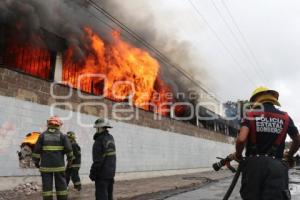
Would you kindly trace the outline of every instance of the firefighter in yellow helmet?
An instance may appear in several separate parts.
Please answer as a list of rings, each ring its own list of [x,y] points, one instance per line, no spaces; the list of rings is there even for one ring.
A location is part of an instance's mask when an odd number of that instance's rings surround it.
[[[68,195],[65,174],[65,165],[64,156],[66,153],[68,161],[68,165],[70,165],[73,159],[73,155],[72,148],[70,142],[66,136],[60,132],[60,128],[63,123],[58,117],[54,116],[55,117],[50,117],[47,121],[47,130],[40,135],[36,145],[32,156],[36,166],[40,169],[41,174],[42,178],[42,187],[43,191],[42,194],[44,200],[53,200],[53,178],[55,182],[57,200],[67,200]]]
[[[268,102],[273,104],[274,105],[281,106],[281,105],[278,100],[279,98],[279,93],[277,91],[269,89],[270,88],[264,87],[258,87],[258,88],[254,90],[251,96],[250,101],[251,102],[255,104],[261,104],[266,103]]]
[[[246,147],[245,159],[242,163],[242,184],[240,192],[243,199],[250,200],[268,199],[277,200],[286,200],[291,198],[288,185],[288,166],[281,161],[284,157],[292,166],[293,156],[298,150],[300,146],[300,136],[298,130],[293,121],[287,113],[282,111],[275,107],[275,105],[280,106],[278,99],[279,97],[279,93],[266,87],[259,87],[252,93],[250,100],[254,105],[250,111],[246,113],[246,117],[243,119],[240,132],[237,138],[236,145],[236,152],[230,156],[237,161],[241,161],[244,148]],[[293,141],[289,152],[284,155],[285,143],[287,134],[291,137]]]

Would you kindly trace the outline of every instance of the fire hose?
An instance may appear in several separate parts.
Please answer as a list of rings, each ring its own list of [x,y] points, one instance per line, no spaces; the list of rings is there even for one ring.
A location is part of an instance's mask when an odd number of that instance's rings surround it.
[[[215,171],[219,171],[222,167],[226,166],[232,173],[235,173],[235,175],[232,181],[230,186],[227,191],[223,199],[224,200],[228,200],[232,193],[237,183],[241,173],[241,162],[236,170],[234,167],[232,167],[230,163],[232,160],[228,155],[226,158],[222,158],[216,157],[221,160],[220,161],[216,163],[213,164],[213,167]]]
[[[237,183],[239,178],[242,171],[242,167],[244,163],[244,159],[242,159],[239,163],[238,168],[236,169],[233,167],[232,167],[230,163],[232,160],[229,155],[225,158],[221,158],[217,157],[217,159],[220,159],[220,161],[216,163],[215,162],[212,166],[215,171],[219,171],[222,167],[226,166],[232,173],[236,173],[235,174],[231,183],[223,199],[224,200],[228,200],[230,197]],[[290,168],[291,168],[295,167],[296,163],[295,160],[297,159],[293,158],[291,159],[284,159],[284,160]],[[291,198],[289,191],[288,192],[286,195],[286,198],[288,199],[292,199]]]

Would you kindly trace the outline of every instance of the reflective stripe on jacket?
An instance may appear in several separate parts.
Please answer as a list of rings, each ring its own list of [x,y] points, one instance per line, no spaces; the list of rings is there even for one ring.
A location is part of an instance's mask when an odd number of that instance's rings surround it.
[[[116,170],[116,149],[114,139],[112,135],[106,130],[104,132],[95,134],[94,139],[95,141],[93,147],[93,162],[90,173],[93,176],[97,179],[109,179],[114,178]]]
[[[64,155],[67,155],[67,157],[69,161],[74,159],[72,148],[71,144],[68,138],[57,129],[51,129],[49,128],[48,130],[41,134],[34,149],[33,156],[34,161],[40,163],[40,171],[43,172],[61,172],[65,170],[65,166]]]

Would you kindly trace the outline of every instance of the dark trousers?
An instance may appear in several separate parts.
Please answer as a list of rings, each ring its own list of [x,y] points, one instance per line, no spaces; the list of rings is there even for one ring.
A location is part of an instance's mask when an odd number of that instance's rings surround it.
[[[264,156],[254,157],[247,158],[243,166],[242,177],[242,184],[240,192],[241,196],[243,200],[289,200],[290,196],[288,184],[289,184],[288,172],[288,168],[282,161],[268,157]]]
[[[73,183],[75,188],[81,187],[81,182],[79,174],[79,169],[78,167],[74,168],[75,167],[71,168],[68,168],[66,171],[66,182],[68,186],[71,179]]]
[[[114,179],[99,179],[95,181],[95,185],[96,193],[95,191],[96,200],[113,200],[113,189]]]
[[[55,185],[57,200],[67,200],[68,193],[67,192],[67,188],[65,176],[65,172],[46,173],[42,172],[41,175],[42,176],[43,198],[45,200],[53,200],[53,178],[55,181]]]

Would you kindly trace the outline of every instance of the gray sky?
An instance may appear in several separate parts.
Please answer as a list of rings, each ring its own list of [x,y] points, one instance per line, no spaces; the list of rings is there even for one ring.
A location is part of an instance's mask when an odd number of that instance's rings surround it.
[[[248,99],[252,91],[256,87],[263,85],[267,86],[280,92],[280,101],[282,105],[282,109],[288,111],[298,126],[300,125],[300,111],[296,104],[300,96],[297,92],[300,85],[299,79],[300,75],[300,61],[299,57],[300,47],[300,1],[296,0],[191,0],[200,13],[197,13],[188,0],[128,0],[124,1],[115,0],[122,5],[130,18],[150,16],[161,32],[172,37],[176,36],[179,40],[191,42],[192,48],[192,58],[199,63],[198,69],[193,69],[192,74],[201,81],[216,94],[224,100]],[[206,71],[206,78],[201,77],[201,71]]]

